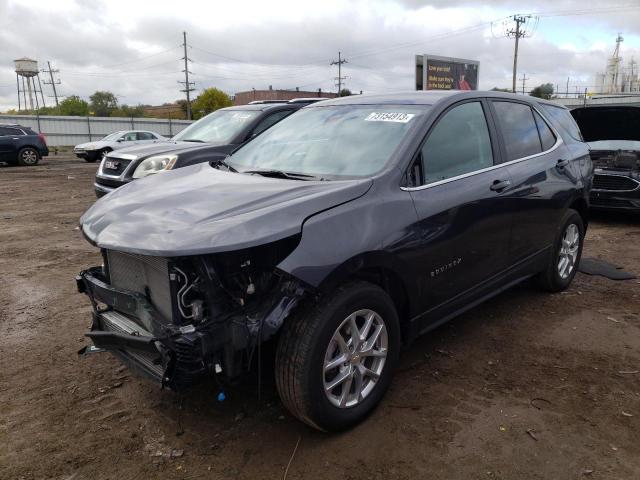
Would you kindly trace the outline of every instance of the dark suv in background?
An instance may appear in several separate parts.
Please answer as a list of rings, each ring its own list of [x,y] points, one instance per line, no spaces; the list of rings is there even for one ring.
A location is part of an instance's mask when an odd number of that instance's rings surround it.
[[[152,145],[136,146],[108,153],[103,159],[97,173],[94,185],[96,196],[100,197],[133,180],[164,171],[223,158],[244,143],[255,137],[273,125],[304,106],[325,99],[321,98],[299,98],[288,102],[266,101],[259,101],[246,105],[219,109],[194,123],[167,142],[156,142]]]
[[[37,133],[30,128],[14,124],[0,124],[0,161],[13,165],[32,166],[37,164],[42,157],[47,156],[49,152],[44,135],[40,133]]]
[[[102,251],[104,264],[84,271],[77,277],[78,289],[88,295],[94,308],[89,336],[96,347],[108,350],[169,388],[179,391],[210,375],[222,383],[245,373],[261,354],[260,343],[276,340],[275,382],[284,405],[299,419],[322,430],[346,429],[366,417],[385,394],[404,344],[525,279],[534,277],[542,288],[554,293],[568,288],[577,271],[586,229],[592,170],[587,145],[570,134],[576,125],[566,108],[528,97],[486,92],[456,92],[452,91],[345,97],[308,106],[252,140],[221,162],[205,163],[137,181],[95,203],[80,219],[83,235]]]

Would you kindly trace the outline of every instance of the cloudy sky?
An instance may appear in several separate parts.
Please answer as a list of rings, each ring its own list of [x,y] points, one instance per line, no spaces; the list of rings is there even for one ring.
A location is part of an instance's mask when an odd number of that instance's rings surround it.
[[[531,36],[521,41],[519,75],[526,74],[528,88],[548,81],[565,90],[568,76],[571,91],[595,88],[594,73],[604,70],[607,57],[612,53],[618,31],[623,35],[622,54],[625,66],[633,56],[640,64],[640,3],[636,0],[624,0],[593,3],[574,0],[498,0],[481,3],[464,0],[364,0],[360,1],[328,0],[311,2],[306,0],[204,1],[81,0],[31,1],[0,0],[0,110],[17,107],[13,59],[26,56],[38,60],[42,69],[48,60],[59,71],[59,94],[85,97],[98,89],[114,91],[122,104],[162,104],[182,97],[177,81],[182,79],[182,32],[187,30],[191,71],[198,90],[214,86],[229,93],[256,88],[290,88],[335,90],[336,67],[328,65],[341,52],[348,62],[342,70],[351,91],[378,92],[414,89],[414,54],[423,53],[480,60],[480,88],[510,87],[514,41],[503,37],[504,19],[514,14],[538,14],[537,27]],[[52,95],[51,86],[44,86],[45,95]]]

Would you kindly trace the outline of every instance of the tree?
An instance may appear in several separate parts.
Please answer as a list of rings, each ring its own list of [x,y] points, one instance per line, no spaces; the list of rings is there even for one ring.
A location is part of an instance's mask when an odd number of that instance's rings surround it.
[[[67,97],[61,101],[58,108],[58,112],[60,115],[73,116],[87,116],[89,113],[89,104],[78,96],[74,95]]]
[[[183,118],[186,119],[187,117],[187,102],[185,99],[181,99],[174,102],[174,103],[178,104],[180,107],[183,113]]]
[[[92,95],[90,97],[90,104],[93,115],[98,116],[106,117],[110,116],[111,112],[117,108],[118,108],[117,98],[112,92],[106,91],[97,91]]]
[[[346,96],[351,96],[352,94],[352,93],[349,89],[345,88],[339,92],[339,96],[341,97]]]
[[[216,88],[209,88],[202,91],[202,93],[192,102],[192,113],[193,119],[198,119],[218,109],[230,106],[232,105],[232,101],[228,95],[222,91]]]
[[[554,91],[554,87],[551,83],[547,83],[538,86],[532,89],[529,96],[545,99],[551,99],[553,95]]]

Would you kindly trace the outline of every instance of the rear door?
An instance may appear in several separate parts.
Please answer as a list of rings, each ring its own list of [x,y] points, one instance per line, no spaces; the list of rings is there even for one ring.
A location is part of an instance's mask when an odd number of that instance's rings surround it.
[[[500,152],[486,102],[478,99],[455,104],[441,115],[426,137],[417,159],[413,164],[411,176],[419,186],[409,187],[418,215],[418,222],[414,227],[421,243],[406,260],[417,269],[416,278],[420,278],[419,285],[421,309],[426,312],[448,304],[455,311],[456,300],[488,281],[506,268],[508,246],[512,219],[506,199],[511,179],[507,167],[500,165]],[[427,315],[421,329],[428,328],[428,323],[438,319],[430,319]]]
[[[560,137],[548,120],[544,118],[540,111],[526,103],[502,99],[490,101],[502,139],[503,153],[513,185],[508,195],[514,216],[514,222],[509,250],[511,264],[533,260],[553,244],[557,226],[566,206],[573,196],[580,175]]]

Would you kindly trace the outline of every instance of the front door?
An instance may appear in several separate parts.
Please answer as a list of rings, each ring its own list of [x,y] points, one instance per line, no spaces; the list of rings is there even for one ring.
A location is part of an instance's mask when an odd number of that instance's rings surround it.
[[[452,305],[506,268],[512,218],[506,197],[511,181],[507,168],[499,165],[499,155],[493,130],[488,127],[486,111],[489,106],[478,99],[454,105],[441,116],[429,133],[413,166],[413,178],[419,178],[420,185],[409,188],[419,219],[413,230],[421,244],[409,260],[414,269],[418,283],[420,309],[425,312],[446,310],[446,304]],[[425,315],[418,330],[423,330],[438,319]]]

